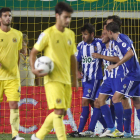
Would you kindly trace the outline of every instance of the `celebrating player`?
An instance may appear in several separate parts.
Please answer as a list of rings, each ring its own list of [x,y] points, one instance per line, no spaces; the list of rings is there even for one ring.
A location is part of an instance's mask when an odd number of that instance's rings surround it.
[[[119,26],[115,22],[111,22],[106,26],[108,37],[113,40],[114,40],[115,46],[118,46],[123,56],[121,60],[117,63],[114,65],[107,66],[110,71],[113,70],[119,66],[123,64],[125,64],[127,68],[128,72],[127,76],[123,79],[118,82],[118,88],[115,93],[112,100],[114,104],[120,104],[121,99],[125,96],[132,97],[133,101],[137,111],[138,117],[140,120],[140,96],[139,88],[140,80],[140,68],[136,53],[135,52],[133,45],[133,43],[129,38],[129,37],[123,34],[119,33]],[[120,134],[117,129],[112,133],[107,135],[114,137],[116,137],[120,135]],[[117,115],[118,113],[121,118],[123,113],[122,111],[121,113],[119,109],[116,109],[115,112]]]
[[[95,29],[94,26],[88,23],[89,24],[85,24],[81,29],[83,40],[83,41],[78,44],[77,49],[78,50],[77,59],[78,63],[82,62],[82,73],[79,74],[80,75],[82,74],[82,85],[83,89],[82,106],[82,112],[80,118],[80,122],[78,130],[78,132],[74,132],[69,135],[73,137],[84,135],[87,135],[94,136],[94,130],[96,123],[98,119],[102,123],[105,128],[106,126],[106,124],[103,118],[100,114],[101,113],[97,102],[95,99],[97,90],[99,88],[102,77],[102,71],[101,67],[102,61],[101,59],[95,59],[92,57],[92,53],[95,53],[100,54],[104,46],[102,43],[101,39],[95,38],[94,37],[95,33]],[[94,106],[93,114],[91,118],[91,121],[89,125],[88,131],[82,132],[87,121],[89,114],[89,105],[90,103],[93,108]],[[101,118],[98,118],[98,116],[101,116]]]
[[[32,135],[31,139],[34,140],[40,140],[44,139],[45,135],[48,134],[54,127],[58,140],[66,140],[65,127],[63,123],[63,118],[68,107],[69,108],[70,108],[71,100],[71,84],[70,67],[73,75],[73,87],[74,87],[78,88],[77,73],[77,64],[75,56],[76,49],[75,42],[75,36],[74,32],[67,28],[65,27],[68,27],[71,20],[71,15],[73,11],[73,10],[67,3],[63,2],[58,2],[55,8],[56,24],[42,32],[39,37],[31,52],[30,56],[30,60],[32,72],[38,76],[45,76],[44,79],[45,88],[48,106],[49,106],[49,109],[54,109],[54,111],[50,114],[47,117],[39,131],[35,134]],[[43,51],[44,49],[44,55],[49,57],[54,63],[54,68],[53,72],[47,75],[46,73],[42,75],[38,69],[37,71],[34,67],[35,60],[38,52]]]
[[[20,99],[20,79],[18,66],[19,60],[19,51],[22,47],[22,33],[19,31],[15,29],[11,28],[11,22],[12,18],[11,13],[11,9],[9,8],[2,8],[0,11],[0,25],[1,23],[0,32],[0,65],[1,63],[0,72],[0,102],[4,101],[3,100],[3,92],[5,92],[5,94],[9,103],[10,111],[10,121],[12,132],[12,140],[23,140],[25,139],[21,137],[20,138],[18,134],[19,128],[19,122],[20,124],[19,115],[18,102]]]

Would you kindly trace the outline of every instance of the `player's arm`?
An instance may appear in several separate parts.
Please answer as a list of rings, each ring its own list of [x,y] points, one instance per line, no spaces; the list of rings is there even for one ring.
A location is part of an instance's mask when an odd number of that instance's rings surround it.
[[[81,71],[81,63],[77,61],[77,77],[78,79],[82,79],[83,77],[83,73]]]
[[[47,73],[42,74],[44,73],[39,73],[43,70],[39,70],[35,69],[34,64],[36,60],[38,52],[43,51],[47,45],[48,41],[48,35],[43,32],[42,32],[39,37],[32,50],[31,49],[30,57],[30,61],[31,69],[34,74],[39,77],[47,75]]]
[[[114,57],[102,55],[98,53],[92,53],[92,57],[94,58],[103,59],[111,62],[115,62],[116,63],[120,61],[119,57],[113,56]]]
[[[77,61],[75,55],[71,55],[71,70],[73,77],[73,81],[72,82],[74,88],[75,86],[77,91],[78,89],[78,85],[77,72]]]
[[[134,56],[134,54],[131,48],[128,52],[127,50],[127,52],[123,58],[118,62],[114,65],[109,65],[107,68],[110,72],[112,68],[113,69],[121,65],[130,59]]]
[[[30,56],[30,64],[32,72],[33,73],[37,76],[39,77],[47,75],[47,73],[39,73],[43,70],[39,70],[35,69],[34,64],[36,60],[37,55],[39,51],[37,51],[34,47],[31,51]]]

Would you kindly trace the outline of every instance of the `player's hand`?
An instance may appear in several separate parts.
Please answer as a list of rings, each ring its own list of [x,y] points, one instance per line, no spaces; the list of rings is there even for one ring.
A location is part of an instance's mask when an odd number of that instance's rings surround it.
[[[77,75],[78,79],[82,79],[83,77],[83,73],[79,71],[78,70]]]
[[[97,53],[92,53],[92,57],[95,58],[101,59],[99,58],[101,58],[101,54]]]
[[[109,72],[110,71],[118,66],[117,65],[117,64],[113,65],[109,65],[107,68]]]
[[[78,80],[73,80],[72,84],[73,85],[71,86],[76,88],[76,93],[78,90],[79,85]]]
[[[40,72],[44,70],[42,70],[32,69],[32,73],[39,77],[41,77],[47,75],[47,73],[42,73]]]

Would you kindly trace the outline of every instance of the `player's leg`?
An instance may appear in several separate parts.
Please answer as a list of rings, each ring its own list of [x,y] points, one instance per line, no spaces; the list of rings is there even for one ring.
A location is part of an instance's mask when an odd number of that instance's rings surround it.
[[[115,137],[119,137],[123,135],[123,110],[121,109],[122,107],[121,101],[125,95],[125,97],[128,97],[133,96],[137,89],[139,82],[129,80],[127,77],[125,79],[121,81],[118,87],[117,93],[116,91],[115,93],[112,100],[113,100],[114,105],[115,109],[115,111],[117,119],[116,118],[117,123],[117,127],[119,130],[119,131],[117,130],[115,131],[111,134],[108,136]]]
[[[89,99],[85,98],[82,98],[82,111],[80,117],[80,121],[78,131],[79,133],[83,131],[84,128],[88,118],[90,110],[89,112]]]
[[[92,92],[91,93],[93,94],[90,94],[90,104],[93,109],[93,113],[91,117],[91,119],[87,133],[89,134],[87,135],[92,135],[93,138],[94,135],[94,131],[96,124],[99,119],[101,115],[100,105],[99,104],[97,95],[98,96],[99,95],[99,91],[98,90],[100,86],[101,81],[99,80],[94,80],[92,83]]]
[[[94,136],[94,132],[95,126],[97,122],[97,121],[99,118],[101,114],[100,107],[97,100],[95,100],[96,94],[98,89],[100,85],[100,80],[93,80],[89,82],[85,85],[84,90],[84,96],[83,96],[84,98],[89,100],[88,105],[90,102],[90,104],[93,109],[93,114],[92,114],[90,123],[88,129],[88,131],[82,132],[79,134],[84,135],[92,136],[90,135]],[[88,119],[88,116],[87,117]]]
[[[110,100],[110,109],[112,117],[114,123],[115,125],[115,112],[114,105],[112,101],[112,97]]]
[[[111,96],[113,92],[112,91],[111,86],[110,79],[106,79],[108,80],[105,80],[103,84],[102,83],[100,93],[98,98],[102,114],[102,115],[104,118],[107,125],[107,129],[104,133],[100,135],[100,137],[104,137],[109,133],[113,132],[115,129],[114,124],[111,113],[109,106],[106,104],[106,100],[107,100],[109,96]]]
[[[61,138],[64,139],[66,139],[65,131],[65,127],[63,123],[63,118],[65,113],[65,109],[64,108],[66,107],[65,102],[65,88],[64,84],[62,84],[58,82],[50,82],[45,85],[46,96],[47,98],[47,103],[49,107],[49,109],[54,109],[54,112],[50,113],[46,118],[46,119],[43,124],[39,131],[36,133],[35,137],[39,139],[40,140],[44,139],[45,135],[46,135],[53,129],[51,128],[55,128],[56,134],[58,138],[59,139],[60,139],[60,135],[62,136]],[[34,140],[34,135],[30,138]]]
[[[124,137],[126,137],[127,138],[132,136],[131,131],[131,117],[132,111],[131,106],[129,102],[129,98],[123,98],[122,101],[123,108],[124,110],[123,117],[124,131]]]
[[[8,102],[9,100],[10,114],[10,121],[12,133],[12,140],[23,140],[25,139],[21,137],[20,138],[18,134],[20,121],[19,114],[18,103],[20,100],[20,81],[19,79],[16,79],[12,80],[8,80],[4,81],[4,88],[7,99]]]
[[[82,111],[80,117],[80,121],[78,131],[78,133],[82,132],[84,128],[88,118],[89,114],[89,105],[90,101],[89,98],[90,100],[90,95],[92,91],[92,87],[90,83],[91,82],[83,82],[82,84],[83,88],[83,92],[82,103]]]

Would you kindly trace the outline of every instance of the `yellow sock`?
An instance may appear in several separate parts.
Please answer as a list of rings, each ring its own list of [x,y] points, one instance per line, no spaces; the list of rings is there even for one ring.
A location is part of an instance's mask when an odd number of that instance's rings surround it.
[[[19,128],[20,119],[19,118],[19,109],[10,109],[10,121],[12,132],[12,138],[16,136],[18,134]]]
[[[36,134],[36,137],[42,140],[44,139],[45,135],[47,135],[53,128],[53,122],[54,112],[52,112],[52,113],[48,115],[43,124],[39,130]]]
[[[66,140],[65,126],[63,122],[64,115],[60,115],[54,114],[53,123],[54,128],[57,136],[58,140]]]

